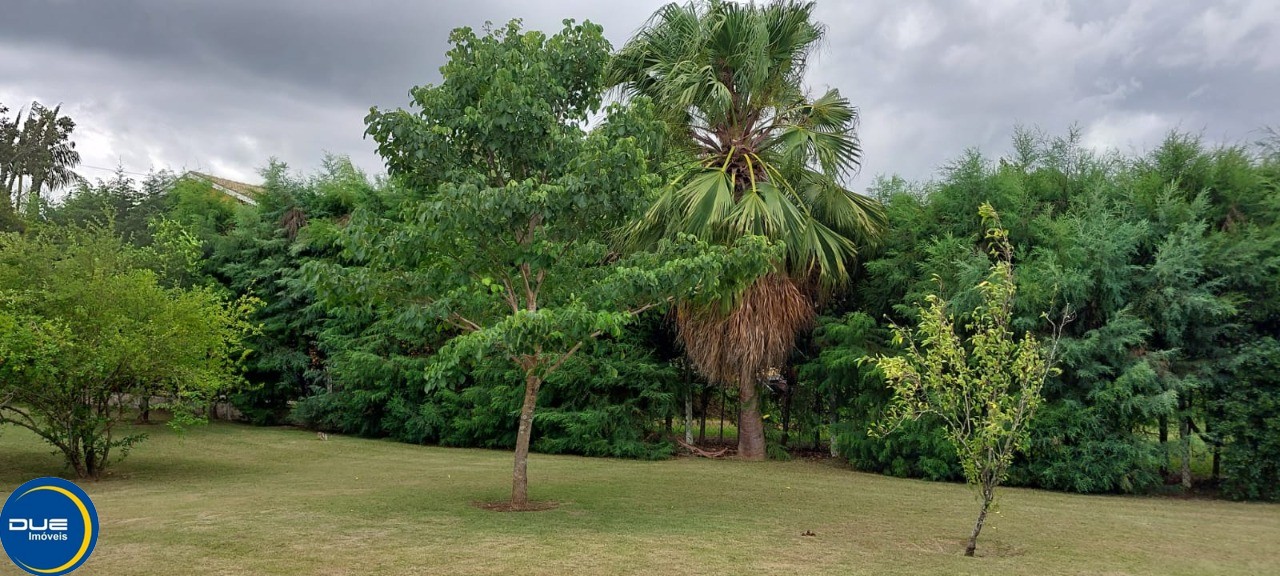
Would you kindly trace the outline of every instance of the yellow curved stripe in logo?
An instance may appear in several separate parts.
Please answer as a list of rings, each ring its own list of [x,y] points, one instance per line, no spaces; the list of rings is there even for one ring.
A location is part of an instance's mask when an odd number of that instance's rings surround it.
[[[63,572],[75,565],[83,558],[87,551],[92,538],[93,526],[86,506],[76,495],[63,488],[55,486],[40,486],[29,490],[21,495],[20,498],[37,491],[47,490],[56,492],[65,496],[75,504],[81,513],[85,530],[83,541],[76,555],[63,565],[52,569],[39,569],[23,564],[26,569],[43,574],[53,574]]]

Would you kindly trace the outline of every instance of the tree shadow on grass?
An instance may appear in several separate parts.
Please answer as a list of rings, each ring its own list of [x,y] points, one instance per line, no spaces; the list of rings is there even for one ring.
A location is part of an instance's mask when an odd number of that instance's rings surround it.
[[[152,483],[164,483],[212,478],[226,478],[238,475],[252,475],[252,465],[238,462],[227,462],[205,457],[176,457],[171,454],[150,457],[140,454],[134,454],[121,461],[113,461],[102,476],[96,480],[78,478],[60,454],[39,445],[5,445],[0,442],[0,489],[9,486],[16,486],[35,478],[46,477],[60,477],[82,485],[121,482]]]
[[[65,463],[60,454],[53,454],[51,450],[36,446],[16,446],[0,444],[0,488],[15,487],[29,480],[41,477],[66,477],[74,480],[74,473]]]
[[[968,543],[968,538],[925,538],[901,544],[903,548],[919,553],[956,556],[962,555]],[[1005,558],[1026,556],[1028,547],[997,539],[986,541],[979,539],[976,554],[976,558]]]
[[[167,455],[163,458],[141,458],[131,455],[128,459],[113,464],[99,481],[105,482],[120,481],[169,483],[175,481],[190,481],[214,478],[227,479],[239,476],[254,476],[254,465],[238,462],[221,461],[207,457],[195,458],[185,458]]]

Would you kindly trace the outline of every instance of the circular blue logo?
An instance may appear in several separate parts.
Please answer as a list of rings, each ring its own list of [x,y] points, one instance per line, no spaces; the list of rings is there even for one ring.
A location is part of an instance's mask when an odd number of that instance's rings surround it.
[[[99,531],[98,514],[88,495],[74,483],[58,478],[40,478],[23,484],[10,495],[0,511],[0,544],[13,562],[28,573],[39,576],[58,576],[69,573],[83,565],[95,547]]]

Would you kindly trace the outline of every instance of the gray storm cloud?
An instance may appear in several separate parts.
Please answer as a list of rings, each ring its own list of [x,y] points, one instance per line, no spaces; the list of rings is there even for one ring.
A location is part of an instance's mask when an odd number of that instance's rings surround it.
[[[244,0],[201,2],[189,0],[0,0],[0,101],[13,108],[34,100],[58,103],[78,122],[77,140],[87,166],[143,172],[151,168],[199,168],[250,181],[271,155],[305,171],[316,166],[324,152],[347,154],[372,173],[382,170],[371,143],[362,138],[362,118],[370,106],[402,106],[410,86],[437,81],[451,28],[522,18],[528,27],[555,31],[564,17],[599,22],[618,46],[662,3],[656,2],[549,1],[529,2],[482,0],[467,2]],[[874,175],[895,173],[923,180],[967,146],[1001,154],[1015,125],[1039,126],[1054,134],[1078,124],[1090,146],[1137,151],[1149,149],[1171,129],[1202,132],[1209,141],[1233,143],[1252,140],[1260,127],[1280,125],[1274,95],[1280,91],[1280,3],[1272,1],[1022,1],[920,2],[818,0],[818,16],[829,28],[826,46],[811,68],[810,82],[815,88],[838,87],[862,108],[865,167],[855,186],[865,186]],[[108,174],[88,167],[82,173],[92,178]]]

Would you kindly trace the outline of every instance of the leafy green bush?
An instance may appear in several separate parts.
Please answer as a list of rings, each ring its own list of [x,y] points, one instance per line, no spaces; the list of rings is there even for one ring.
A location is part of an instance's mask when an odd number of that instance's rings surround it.
[[[229,302],[210,289],[165,288],[156,273],[144,267],[150,255],[125,243],[108,229],[36,228],[26,235],[0,234],[0,422],[29,428],[59,450],[79,477],[98,478],[116,454],[122,457],[145,435],[116,436],[116,425],[126,416],[133,398],[164,396],[175,428],[202,420],[193,413],[238,383],[243,337],[252,331],[247,319],[253,304],[245,300]]]

